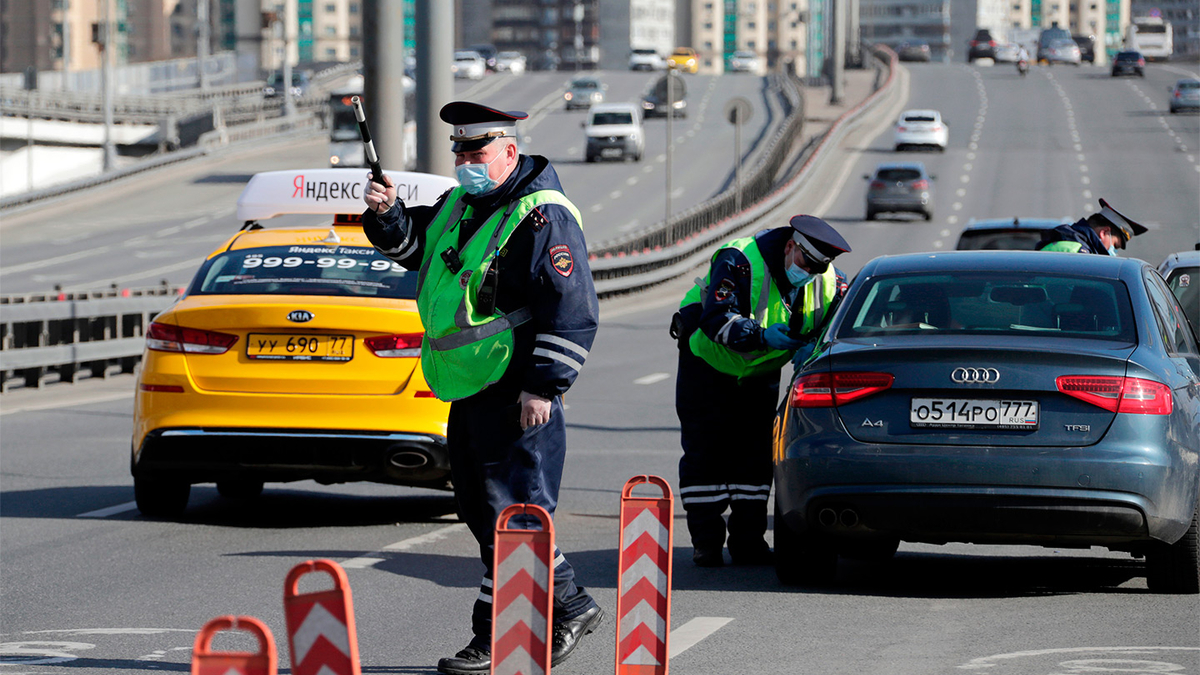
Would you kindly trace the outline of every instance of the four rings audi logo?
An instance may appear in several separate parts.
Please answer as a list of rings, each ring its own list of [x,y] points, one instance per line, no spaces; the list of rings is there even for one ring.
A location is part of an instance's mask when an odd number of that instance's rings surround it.
[[[1000,377],[999,371],[994,368],[969,368],[959,367],[952,371],[951,378],[955,383],[990,384],[997,383]]]

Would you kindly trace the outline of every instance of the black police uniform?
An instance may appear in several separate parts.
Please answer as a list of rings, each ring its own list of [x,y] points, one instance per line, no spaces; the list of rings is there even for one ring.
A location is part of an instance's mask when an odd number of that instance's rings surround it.
[[[721,554],[728,530],[728,548],[735,564],[758,564],[770,561],[770,551],[764,539],[772,472],[771,435],[779,394],[780,371],[742,379],[720,372],[692,352],[687,341],[694,330],[702,330],[712,340],[740,353],[771,349],[762,338],[765,327],[752,318],[750,265],[744,253],[730,247],[719,252],[711,264],[708,288],[702,302],[682,308],[678,333],[679,358],[676,391],[676,410],[681,426],[682,457],[679,464],[680,493],[698,565],[711,566],[723,565]],[[786,275],[784,247],[797,229],[783,227],[757,233],[756,243],[776,286],[785,298],[796,292]],[[822,220],[811,232],[836,241],[831,245],[810,237],[810,241],[832,258],[850,247]],[[847,286],[845,274],[837,270],[836,304],[844,294]],[[727,508],[730,513],[727,526],[723,516]],[[816,333],[796,338],[813,339]],[[798,221],[808,230],[809,221]]]
[[[513,503],[533,503],[555,514],[566,451],[565,428],[561,396],[573,383],[593,343],[598,324],[598,306],[582,229],[569,209],[556,203],[537,207],[519,225],[499,256],[496,307],[506,314],[528,306],[534,318],[514,329],[514,354],[502,379],[477,394],[451,403],[447,434],[453,482],[459,513],[477,539],[485,573],[473,611],[471,648],[487,653],[491,638],[494,529],[499,512]],[[364,233],[380,251],[408,269],[420,269],[427,228],[441,208],[449,192],[430,207],[407,207],[399,200],[383,215],[368,208],[363,217]],[[563,190],[556,173],[545,157],[520,155],[517,166],[504,183],[486,194],[464,196],[473,215],[460,223],[460,243],[465,243],[490,216],[511,202],[538,190]],[[555,549],[553,621],[558,627],[583,615],[589,620],[602,614],[591,596],[575,582],[575,571],[559,550]],[[453,103],[443,108],[442,119],[454,125],[525,117],[523,113],[504,113],[470,103]],[[546,424],[521,430],[519,394],[524,391],[552,400],[550,419]],[[455,143],[455,152],[475,150],[494,139]],[[509,522],[512,527],[533,527],[537,520],[516,516]]]
[[[1070,224],[1061,225],[1043,234],[1042,240],[1037,247],[1038,251],[1053,243],[1061,241],[1076,242],[1080,244],[1079,253],[1090,253],[1104,255],[1110,255],[1093,226],[1093,222],[1110,225],[1121,231],[1126,246],[1133,237],[1145,233],[1149,229],[1117,211],[1102,197],[1099,202],[1101,208],[1099,212]]]

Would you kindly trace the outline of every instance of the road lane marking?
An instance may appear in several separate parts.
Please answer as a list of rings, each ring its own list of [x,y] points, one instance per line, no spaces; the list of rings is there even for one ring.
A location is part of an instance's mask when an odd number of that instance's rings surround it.
[[[19,404],[15,407],[7,406],[0,410],[0,416],[19,413],[84,405],[133,398],[134,391],[113,393],[91,396],[61,398],[53,401],[24,405]]]
[[[136,502],[132,501],[121,504],[80,514],[75,517],[82,518],[104,518],[109,516],[134,510],[137,508]]]
[[[383,547],[378,553],[405,551],[426,544],[442,540],[460,531],[467,530],[467,525],[463,523],[456,523],[427,533],[396,542]],[[368,555],[347,560],[341,563],[342,567],[350,569],[362,569],[369,568],[385,559]]]
[[[81,290],[86,287],[91,288],[108,286],[112,284],[120,285],[128,281],[142,279],[180,270],[197,268],[203,261],[187,260],[181,262],[153,269],[91,282],[84,284],[73,285],[67,290]]]
[[[732,618],[714,617],[697,617],[677,628],[670,630],[670,647],[669,658],[674,658],[695,645],[732,621]]]
[[[648,385],[656,383],[669,378],[671,374],[661,372],[659,373],[655,373],[635,379],[633,382],[640,385]]]
[[[69,262],[83,258],[94,256],[112,250],[112,245],[83,250],[68,254],[27,263],[9,266],[0,270],[0,276],[7,274],[29,270],[61,263]]]

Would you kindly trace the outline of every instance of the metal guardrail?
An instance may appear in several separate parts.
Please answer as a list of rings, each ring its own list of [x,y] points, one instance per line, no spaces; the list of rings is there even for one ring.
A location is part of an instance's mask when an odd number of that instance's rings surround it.
[[[172,304],[178,296],[178,290],[165,286],[111,297],[95,297],[96,293],[83,294],[83,299],[66,299],[65,295],[54,296],[56,301],[40,301],[37,296],[11,296],[0,299],[0,391],[7,391],[12,381],[23,381],[26,387],[40,388],[49,374],[56,373],[61,382],[74,382],[81,371],[88,370],[92,377],[106,377],[114,365],[122,372],[133,372],[144,349],[144,331],[154,317]]]
[[[602,298],[634,292],[683,275],[705,261],[713,248],[740,230],[753,225],[797,191],[820,167],[846,133],[871,110],[892,94],[898,62],[894,52],[884,46],[874,46],[872,56],[887,73],[886,77],[877,77],[873,93],[862,102],[839,117],[826,132],[811,139],[801,150],[800,160],[789,163],[797,169],[787,175],[775,176],[791,151],[791,142],[798,134],[800,121],[788,119],[772,140],[772,145],[753,170],[752,178],[744,181],[742,204],[748,204],[741,212],[734,212],[735,192],[729,190],[665,222],[660,222],[648,229],[598,246],[589,261],[597,292]],[[802,109],[794,118],[804,118]]]

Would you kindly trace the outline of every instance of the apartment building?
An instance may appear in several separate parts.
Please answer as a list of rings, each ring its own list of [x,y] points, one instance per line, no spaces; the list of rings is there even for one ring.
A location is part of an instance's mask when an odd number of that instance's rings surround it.
[[[889,45],[894,48],[904,42],[923,41],[928,43],[935,59],[943,58],[951,48],[950,0],[862,0],[861,11],[861,34],[864,41]],[[983,11],[988,7],[982,0],[977,7],[977,12]],[[977,26],[988,27],[987,23],[979,22]]]
[[[624,69],[628,67],[629,55],[632,49],[652,49],[665,57],[676,47],[675,28],[676,0],[606,0],[598,5],[599,15],[598,22],[603,28],[599,35],[600,67],[604,69]]]

